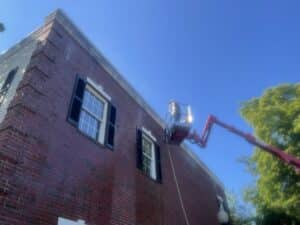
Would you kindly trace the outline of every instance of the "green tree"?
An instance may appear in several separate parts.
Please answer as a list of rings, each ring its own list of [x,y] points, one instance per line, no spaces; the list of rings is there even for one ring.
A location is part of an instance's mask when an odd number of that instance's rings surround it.
[[[257,207],[257,214],[260,219],[256,224],[274,224],[278,225],[283,224],[300,224],[300,175],[295,173],[294,169],[276,158],[270,154],[256,148],[252,156],[247,161],[250,171],[257,177],[255,186],[247,190],[246,195],[247,200],[251,201]],[[241,112],[242,116],[253,126],[255,135],[265,142],[273,145],[285,150],[286,152],[294,155],[300,158],[300,83],[296,84],[291,84],[283,85],[266,90],[261,97],[252,99],[246,102],[242,105]],[[269,223],[266,221],[276,220]]]
[[[248,205],[244,202],[243,202],[238,199],[236,194],[232,192],[226,192],[226,198],[227,200],[230,213],[230,219],[231,225],[252,225],[255,220],[253,213],[252,214],[253,208]]]
[[[0,32],[2,32],[6,29],[5,28],[4,24],[0,22]]]

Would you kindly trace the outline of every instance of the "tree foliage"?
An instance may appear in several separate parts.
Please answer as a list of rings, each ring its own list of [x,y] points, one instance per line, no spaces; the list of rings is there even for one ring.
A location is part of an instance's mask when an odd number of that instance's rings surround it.
[[[268,153],[256,148],[252,156],[246,161],[249,167],[257,179],[256,185],[246,191],[246,198],[256,206],[258,215],[260,219],[257,224],[300,224],[300,175],[296,174],[293,168],[284,163]],[[265,142],[283,149],[290,154],[300,157],[300,84],[287,84],[266,90],[261,97],[252,99],[246,102],[242,105],[241,112],[242,116],[253,126],[256,137],[257,136]],[[262,223],[269,220],[273,221],[269,223]]]
[[[237,195],[232,192],[226,192],[226,196],[230,213],[230,224],[233,225],[252,225],[255,220],[254,216],[251,211],[253,211],[253,209],[247,205],[246,206],[245,202],[241,202],[237,197]]]

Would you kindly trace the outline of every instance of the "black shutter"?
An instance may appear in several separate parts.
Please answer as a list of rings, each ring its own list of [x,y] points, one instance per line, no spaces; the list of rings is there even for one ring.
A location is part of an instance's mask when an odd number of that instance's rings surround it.
[[[137,160],[137,168],[142,169],[142,159],[143,161],[142,156],[142,131],[139,129],[137,129],[136,136],[136,142],[137,154],[136,152]]]
[[[17,71],[18,71],[18,67],[14,68],[16,69],[11,70],[7,76],[7,77],[2,87],[1,86],[1,91],[6,90],[8,90],[14,78]]]
[[[9,89],[14,78],[16,73],[17,73],[18,69],[18,67],[14,68],[16,69],[11,70],[7,76],[5,81],[0,90],[0,105],[2,104],[5,97]]]
[[[156,174],[157,172],[156,177],[157,177],[156,179],[160,184],[162,181],[161,165],[160,149],[160,147],[156,142],[155,144],[155,150],[156,166]]]
[[[86,84],[85,80],[77,76],[75,83],[74,89],[73,90],[73,94],[69,111],[69,121],[76,125],[78,124],[81,108],[83,100],[84,92]]]
[[[112,149],[114,146],[114,138],[115,132],[116,114],[116,107],[110,104],[109,104],[107,121],[106,138],[106,146],[107,146]]]

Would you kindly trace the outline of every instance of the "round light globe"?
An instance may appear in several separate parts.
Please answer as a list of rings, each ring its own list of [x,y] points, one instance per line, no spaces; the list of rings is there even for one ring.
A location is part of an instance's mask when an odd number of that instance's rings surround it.
[[[224,223],[228,223],[229,219],[228,213],[224,210],[223,205],[221,205],[220,209],[217,215],[219,223],[223,224]]]

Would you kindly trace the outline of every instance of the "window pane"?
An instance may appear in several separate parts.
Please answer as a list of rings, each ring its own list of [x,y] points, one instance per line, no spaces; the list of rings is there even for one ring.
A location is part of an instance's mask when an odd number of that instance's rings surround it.
[[[142,168],[145,173],[150,176],[151,176],[151,163],[152,165],[151,159],[147,158],[148,157],[143,157],[143,163]]]
[[[102,120],[104,107],[104,102],[102,101],[90,92],[91,91],[86,90],[84,94],[83,105],[83,106],[87,111],[91,113],[97,118],[101,120]]]
[[[89,136],[95,139],[97,138],[97,134],[99,125],[99,121],[98,121],[93,117],[83,110],[82,110],[80,114],[79,127],[80,130]]]
[[[142,140],[142,144],[143,154],[145,154],[149,157],[152,158],[152,143],[146,139],[144,137]]]

